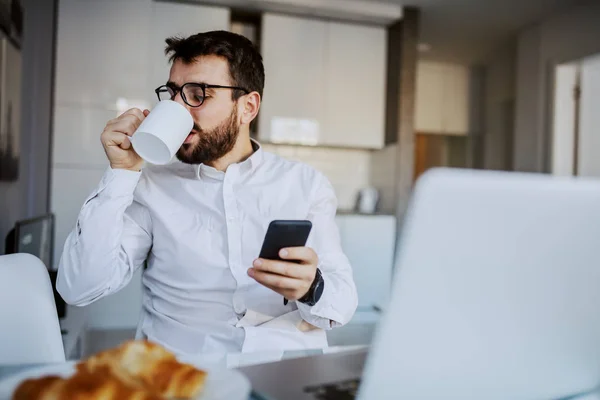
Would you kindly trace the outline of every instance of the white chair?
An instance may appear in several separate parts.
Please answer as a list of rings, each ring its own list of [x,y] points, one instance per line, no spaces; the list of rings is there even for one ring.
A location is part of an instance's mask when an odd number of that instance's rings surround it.
[[[65,356],[58,317],[51,283],[46,267],[41,260],[31,254],[12,254],[0,256],[0,364],[56,363],[65,361]]]

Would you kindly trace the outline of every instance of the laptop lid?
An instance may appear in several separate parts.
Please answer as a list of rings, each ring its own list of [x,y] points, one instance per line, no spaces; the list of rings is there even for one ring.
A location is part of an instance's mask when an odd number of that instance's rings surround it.
[[[449,398],[472,399],[552,399],[591,389],[600,383],[600,181],[551,177],[547,175],[437,169],[426,173],[418,183],[401,233],[391,301],[378,328],[359,392],[360,399],[432,399]]]

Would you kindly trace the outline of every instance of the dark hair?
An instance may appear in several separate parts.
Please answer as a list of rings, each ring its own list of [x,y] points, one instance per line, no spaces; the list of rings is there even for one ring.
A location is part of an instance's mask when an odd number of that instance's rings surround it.
[[[179,59],[185,63],[193,63],[198,57],[212,55],[224,57],[228,60],[230,74],[232,81],[232,86],[239,86],[251,92],[256,90],[262,97],[265,77],[262,57],[257,49],[249,39],[241,35],[221,30],[195,34],[186,38],[176,37],[170,37],[165,40],[166,44],[165,52],[171,63]],[[234,100],[243,95],[243,91],[233,90],[232,96]]]

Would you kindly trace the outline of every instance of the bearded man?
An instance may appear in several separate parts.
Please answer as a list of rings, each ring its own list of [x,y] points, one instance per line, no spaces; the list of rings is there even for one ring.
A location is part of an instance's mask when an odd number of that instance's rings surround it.
[[[172,62],[168,82],[155,90],[159,100],[173,100],[187,108],[194,120],[193,128],[177,153],[177,160],[165,166],[146,165],[132,147],[130,137],[148,114],[149,110],[131,109],[107,123],[100,139],[110,164],[99,185],[84,203],[73,230],[66,241],[60,262],[57,289],[68,304],[84,306],[126,287],[137,269],[143,268],[143,305],[136,336],[159,343],[178,354],[226,353],[327,347],[325,331],[346,324],[352,317],[357,307],[357,295],[350,265],[340,246],[339,234],[335,221],[337,202],[332,186],[323,175],[305,164],[290,161],[266,152],[250,136],[250,124],[257,116],[261,103],[265,77],[261,56],[251,42],[243,36],[224,31],[213,31],[182,38],[167,38],[165,52]],[[281,249],[280,260],[259,259],[258,255],[269,223],[278,219],[311,220],[313,228],[306,246]]]

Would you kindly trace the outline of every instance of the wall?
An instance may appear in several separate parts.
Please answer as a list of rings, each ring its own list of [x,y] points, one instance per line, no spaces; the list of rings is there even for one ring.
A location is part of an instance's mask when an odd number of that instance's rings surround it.
[[[581,90],[579,114],[578,169],[578,175],[588,177],[600,178],[600,114],[599,110],[600,92],[600,54],[582,60],[581,65],[581,75],[580,84]]]
[[[397,89],[396,95],[398,100],[393,103],[397,110],[387,110],[397,113],[396,135],[394,180],[395,188],[395,211],[397,226],[396,232],[399,232],[412,192],[414,172],[415,148],[416,86],[418,54],[417,47],[419,41],[420,21],[420,9],[413,7],[405,7],[403,20],[388,27],[390,45],[388,49],[388,57],[399,57],[396,63],[398,79],[388,80],[388,84],[394,84]],[[389,61],[388,68],[393,64]]]
[[[165,38],[175,34],[187,35],[197,31],[226,28],[229,22],[229,10],[195,5],[176,5],[145,0],[88,2],[79,0],[61,0],[58,15],[53,152],[51,206],[56,215],[55,265],[59,260],[65,239],[73,228],[83,201],[96,186],[108,165],[99,138],[106,122],[132,106],[149,107],[156,101],[153,90],[168,78],[168,64],[163,52]],[[136,325],[141,306],[141,274],[139,271],[126,288],[86,307],[90,327],[111,328],[132,327]],[[163,21],[174,21],[170,25]]]
[[[544,73],[541,67],[542,61],[540,53],[541,43],[541,32],[540,27],[534,27],[520,35],[518,40],[517,61],[515,130],[514,151],[514,168],[518,171],[536,171],[540,172],[544,170],[543,137],[543,109],[544,105],[541,97],[544,90]]]
[[[380,193],[380,212],[395,214],[397,205],[396,200],[396,190],[395,173],[389,167],[395,165],[398,150],[396,144],[386,146],[383,150],[374,151],[371,155],[370,172],[370,176],[369,180],[371,185],[378,189]]]
[[[574,150],[575,142],[576,114],[576,100],[574,94],[575,89],[578,83],[579,64],[575,62],[560,65],[556,68],[554,90],[553,121],[553,128],[551,151],[551,167],[549,172],[555,175],[562,176],[572,176],[576,168],[574,164],[575,158]]]
[[[516,49],[515,43],[511,42],[495,50],[490,56],[489,60],[485,65],[483,125],[484,132],[483,167],[487,169],[512,170],[512,141],[514,133],[513,123],[514,117],[515,82]]]
[[[56,0],[25,0],[23,4],[24,12],[24,32],[22,46],[22,69],[21,122],[19,179],[14,182],[0,182],[0,254],[4,254],[4,238],[17,220],[35,216],[48,212],[49,165],[51,133],[52,85],[54,45],[54,29],[55,25],[54,8]]]
[[[357,192],[369,184],[371,173],[371,151],[359,149],[345,149],[295,146],[264,144],[264,150],[272,152],[288,159],[300,161],[308,164],[320,171],[330,180],[338,198],[338,209],[343,210],[351,210],[355,204]]]
[[[554,65],[585,57],[600,52],[600,2],[593,0],[561,12],[522,32],[518,37],[517,90],[515,127],[514,164],[515,170],[528,171],[549,172],[550,167],[552,91]]]

